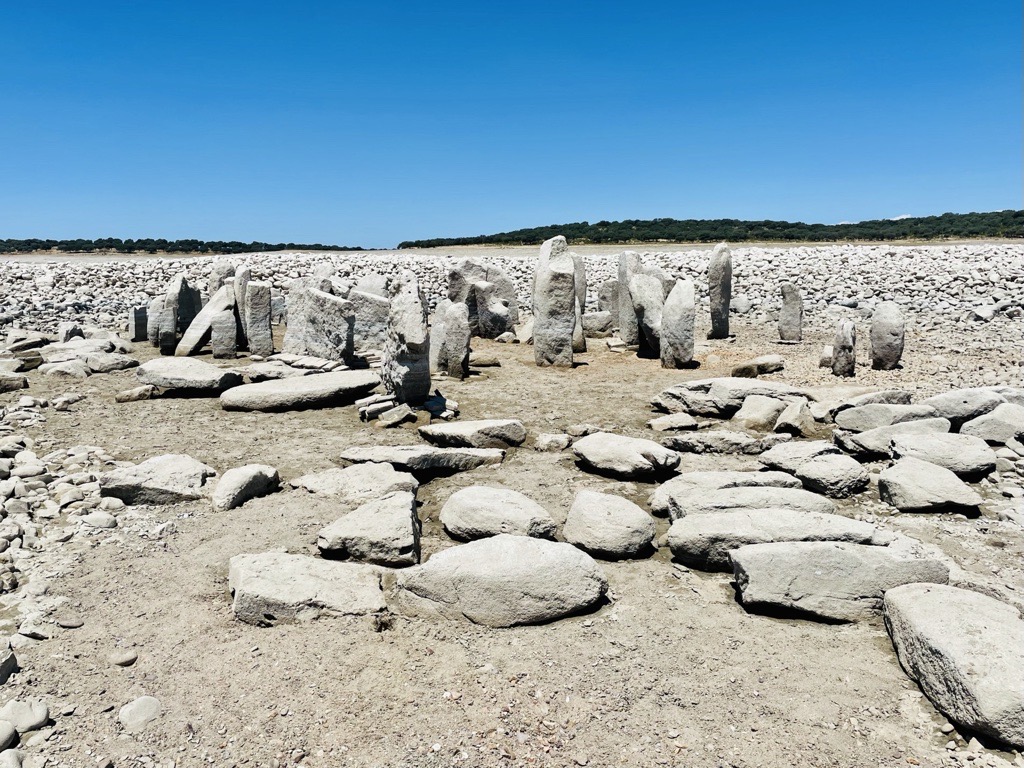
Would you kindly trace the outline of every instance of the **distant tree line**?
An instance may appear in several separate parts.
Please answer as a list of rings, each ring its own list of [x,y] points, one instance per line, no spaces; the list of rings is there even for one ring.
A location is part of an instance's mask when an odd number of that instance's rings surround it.
[[[71,253],[86,252],[151,253],[203,253],[218,254],[245,253],[257,251],[306,250],[356,251],[364,250],[358,247],[315,244],[277,243],[226,241],[206,241],[194,239],[170,240],[162,239],[135,239],[104,238],[96,239],[53,240],[49,239],[0,239],[0,253],[21,253],[47,251]]]
[[[443,246],[488,244],[515,245],[535,245],[557,235],[563,235],[573,244],[667,242],[822,241],[875,241],[980,238],[1024,238],[1024,210],[985,213],[943,214],[938,216],[877,220],[829,225],[779,221],[745,221],[732,219],[686,220],[668,219],[583,222],[523,229],[498,234],[469,237],[428,239],[402,242],[398,248],[419,248]]]

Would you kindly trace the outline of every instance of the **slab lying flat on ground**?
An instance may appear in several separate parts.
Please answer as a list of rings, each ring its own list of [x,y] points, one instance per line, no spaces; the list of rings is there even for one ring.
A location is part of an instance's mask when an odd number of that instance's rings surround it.
[[[306,377],[269,380],[235,387],[223,393],[219,399],[224,410],[263,411],[295,410],[349,405],[381,384],[377,374],[367,370],[351,370],[318,374]]]

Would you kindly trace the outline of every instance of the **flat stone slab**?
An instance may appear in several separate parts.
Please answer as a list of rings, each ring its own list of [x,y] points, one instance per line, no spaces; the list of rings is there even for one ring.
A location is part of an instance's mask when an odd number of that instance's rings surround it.
[[[834,440],[843,450],[861,459],[867,459],[891,456],[891,441],[893,437],[906,434],[926,434],[930,435],[948,433],[951,427],[950,420],[943,418],[929,418],[899,423],[858,433],[847,433],[840,431],[834,432]]]
[[[1024,435],[1024,405],[1008,402],[999,405],[990,412],[975,418],[963,424],[960,430],[960,434],[979,437],[994,445],[1004,445],[1013,440],[1020,440]]]
[[[301,488],[311,493],[334,497],[341,503],[357,504],[377,498],[383,495],[400,491],[416,492],[420,484],[413,475],[407,472],[399,472],[389,464],[365,463],[356,464],[343,468],[332,468],[304,475],[289,482],[292,487]]]
[[[170,504],[203,498],[208,491],[207,480],[217,474],[213,468],[186,455],[171,454],[152,458],[133,466],[119,468],[103,474],[99,479],[101,496],[119,498],[127,504]]]
[[[572,545],[523,536],[501,534],[446,549],[432,556],[425,564],[393,572],[385,579],[389,608],[401,614],[469,621],[491,627],[506,627],[547,622],[584,611],[599,604],[606,594],[608,583],[599,565],[588,555]]]
[[[346,558],[386,566],[399,567],[419,562],[419,541],[420,527],[414,494],[407,491],[398,491],[367,502],[357,507],[321,530],[318,536],[317,545],[323,557]]]
[[[900,585],[919,582],[946,583],[949,578],[948,566],[936,560],[912,557],[885,547],[833,542],[784,542],[746,545],[731,552],[733,567],[743,606],[747,609],[797,611],[809,618],[849,622],[869,618],[881,609],[883,596],[887,590]]]
[[[859,462],[848,455],[836,453],[820,455],[800,464],[796,469],[795,475],[808,490],[825,495],[831,498],[847,498],[864,490],[869,485],[869,475]]]
[[[927,418],[932,418],[938,415],[933,407],[925,405],[893,404],[886,403],[871,403],[846,409],[837,412],[834,417],[835,424],[842,429],[854,432],[862,432],[899,423]]]
[[[891,441],[891,453],[894,459],[913,457],[944,468],[965,479],[978,480],[995,470],[996,458],[995,452],[982,438],[970,435],[952,433],[924,435],[905,434],[894,436]]]
[[[451,537],[462,540],[471,540],[505,533],[543,538],[554,538],[556,524],[547,511],[535,501],[520,493],[510,489],[482,486],[472,486],[452,493],[442,507],[439,517],[446,531]]]
[[[680,504],[695,492],[715,491],[720,489],[750,487],[802,488],[800,481],[787,473],[770,471],[751,471],[721,470],[719,471],[696,471],[682,474],[663,483],[652,493],[648,501],[651,510],[655,515],[677,518],[686,514]]]
[[[436,424],[420,427],[419,434],[429,443],[444,447],[499,448],[518,446],[525,441],[527,433],[522,421],[492,419]]]
[[[703,514],[713,512],[748,511],[779,509],[827,514],[835,513],[835,504],[828,498],[797,487],[747,486],[711,490],[701,489],[688,489],[671,493],[668,509],[669,517],[674,520],[693,514]]]
[[[986,595],[953,587],[929,584],[910,584],[887,590],[884,601],[885,623],[902,666],[936,708],[961,728],[986,735],[1019,749],[1024,748],[1024,622],[1015,608]]]
[[[800,465],[814,458],[825,455],[841,453],[834,444],[826,441],[816,440],[814,441],[793,441],[775,446],[760,455],[758,461],[770,469],[795,474]]]
[[[233,596],[232,608],[236,618],[247,623],[262,626],[271,626],[279,623],[311,620],[323,615],[361,615],[381,612],[386,608],[380,581],[384,570],[374,565],[328,561],[304,555],[269,552],[258,554],[243,554],[232,557],[229,564],[229,587]]]
[[[879,494],[882,501],[906,512],[921,512],[963,509],[974,510],[982,503],[982,498],[950,470],[913,457],[906,457],[881,472],[878,480]]]
[[[670,473],[680,462],[679,454],[662,446],[654,441],[623,436],[605,432],[596,432],[577,440],[572,446],[573,452],[585,469],[616,477],[629,478],[645,478]]]
[[[751,512],[725,512],[689,515],[673,522],[668,533],[668,543],[674,558],[691,567],[712,571],[732,571],[730,552],[746,545],[779,542],[808,541],[834,541],[861,544],[883,544],[887,539],[873,525],[839,515],[776,509]]]
[[[444,448],[432,446],[360,446],[347,449],[340,454],[339,461],[346,463],[363,463],[368,462],[390,464],[396,468],[420,475],[429,476],[452,474],[486,465],[500,464],[504,459],[505,451],[501,449],[455,448]]]
[[[138,367],[137,375],[141,383],[152,385],[165,390],[180,391],[185,393],[214,395],[242,384],[242,376],[235,371],[221,368],[215,365],[196,359],[168,357],[150,360]]]
[[[367,370],[346,370],[312,375],[304,377],[270,380],[234,387],[221,395],[221,405],[226,410],[259,411],[272,411],[295,410],[351,405],[355,400],[367,394],[381,383],[377,373]]]

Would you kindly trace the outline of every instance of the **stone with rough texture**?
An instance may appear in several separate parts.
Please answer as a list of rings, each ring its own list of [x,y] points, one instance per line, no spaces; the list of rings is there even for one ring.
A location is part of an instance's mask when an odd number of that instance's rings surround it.
[[[644,510],[632,502],[619,496],[586,490],[577,492],[563,528],[563,536],[565,540],[596,556],[613,559],[638,557],[649,553],[656,531],[655,520]]]
[[[806,489],[833,498],[846,498],[862,491],[868,486],[869,478],[867,471],[854,459],[848,455],[836,453],[824,453],[797,465],[795,475],[803,484]]]
[[[692,281],[680,279],[676,281],[665,301],[662,313],[660,345],[661,364],[663,368],[676,369],[687,367],[693,362],[695,314],[696,310],[694,285]]]
[[[159,716],[162,710],[162,706],[159,700],[151,696],[142,696],[126,704],[120,708],[118,718],[120,723],[128,733],[137,733],[142,731],[154,720]]]
[[[782,305],[778,322],[778,330],[781,341],[798,342],[802,341],[803,300],[798,288],[792,282],[783,282],[780,286]]]
[[[937,709],[963,729],[991,737],[1018,749],[1024,748],[1024,622],[1016,609],[989,596],[949,586],[928,584],[908,584],[888,590],[883,601],[885,622],[901,665]]]
[[[268,411],[296,410],[350,405],[357,399],[367,394],[379,385],[380,379],[375,372],[367,370],[345,370],[296,378],[274,379],[235,387],[223,393],[220,398],[221,405],[225,410]]]
[[[698,428],[699,424],[693,417],[685,413],[676,413],[654,418],[647,422],[648,427],[659,432],[685,430],[694,430]]]
[[[860,544],[875,544],[880,537],[875,526],[839,515],[780,509],[767,509],[747,512],[719,512],[687,516],[673,521],[668,534],[668,543],[674,558],[691,567],[714,571],[732,571],[730,552],[746,545],[779,542],[808,541],[833,541]]]
[[[398,402],[416,406],[423,403],[430,394],[429,336],[427,303],[415,274],[410,270],[403,270],[391,284],[391,296],[387,338],[382,358],[381,378],[387,391],[394,396]]]
[[[993,445],[1004,445],[1012,440],[1020,440],[1024,435],[1024,406],[1014,403],[1000,403],[990,412],[970,420],[963,424],[960,429],[960,434],[978,437]]]
[[[508,489],[483,486],[472,486],[453,493],[442,506],[439,517],[448,535],[461,540],[472,540],[502,534],[520,535],[541,538],[553,538],[556,528],[554,521],[546,510],[534,501],[521,493]]]
[[[355,315],[354,306],[347,299],[327,293],[316,286],[322,283],[312,278],[293,280],[289,289],[287,308],[287,324],[282,351],[293,354],[315,356],[330,360],[351,360],[354,350],[354,331]]]
[[[974,436],[962,434],[905,434],[893,436],[891,443],[891,454],[894,459],[913,457],[947,469],[963,479],[978,480],[995,470],[996,462],[996,454],[983,439]]]
[[[573,363],[573,336],[576,330],[577,300],[575,266],[564,237],[558,236],[542,244],[534,272],[532,297],[534,322],[533,329],[535,361],[538,366],[552,366],[571,367]]]
[[[747,608],[799,611],[811,618],[839,621],[855,621],[870,618],[880,610],[884,593],[889,589],[906,584],[922,582],[945,584],[949,578],[949,566],[934,559],[913,556],[884,547],[840,542],[783,542],[747,545],[731,552],[733,568],[742,603]]]
[[[123,467],[102,474],[99,479],[101,496],[119,498],[127,504],[169,504],[200,499],[207,493],[207,480],[216,475],[216,470],[186,455],[169,454],[155,457],[133,466]]]
[[[616,326],[619,322],[619,284],[617,278],[611,278],[602,282],[598,288],[598,312],[608,312],[612,317],[612,324]]]
[[[233,313],[235,306],[235,295],[228,285],[218,290],[196,316],[182,336],[173,354],[178,357],[186,357],[198,353],[211,339],[213,318],[222,311],[229,310]]]
[[[128,312],[128,337],[130,341],[135,342],[147,341],[148,337],[148,311],[147,306],[136,306],[130,308]]]
[[[249,352],[254,355],[268,357],[274,353],[272,322],[272,285],[268,282],[250,281],[246,288],[244,305],[239,308],[245,318],[245,328]]]
[[[869,334],[873,369],[881,370],[892,370],[898,366],[904,350],[905,321],[898,304],[892,301],[883,301],[876,307],[872,316]]]
[[[880,473],[878,483],[880,500],[906,512],[923,512],[949,509],[974,510],[982,503],[980,496],[949,470],[917,458],[905,457]]]
[[[212,318],[210,324],[210,338],[211,350],[214,358],[223,359],[236,359],[238,350],[238,336],[239,328],[237,315],[234,307],[218,311]]]
[[[714,339],[724,339],[729,337],[729,313],[732,294],[732,259],[730,250],[725,243],[719,243],[714,249],[708,267],[708,287],[710,303],[711,321],[711,330],[707,338]]]
[[[152,385],[161,389],[178,391],[184,394],[200,394],[213,396],[242,384],[242,376],[238,373],[200,360],[187,358],[151,359],[137,368],[137,376],[141,383]]]
[[[49,710],[46,704],[40,699],[29,699],[25,700],[11,699],[0,709],[0,721],[5,721],[13,725],[16,731],[21,734],[37,730],[43,727],[49,719]]]
[[[228,580],[233,599],[232,607],[235,617],[244,622],[260,626],[271,626],[283,622],[308,621],[322,616],[361,615],[383,612],[386,607],[380,583],[382,568],[365,564],[327,561],[303,555],[270,552],[259,554],[242,554],[230,558]]]
[[[235,276],[236,270],[236,266],[233,262],[221,259],[218,259],[213,262],[208,280],[207,289],[207,296],[213,296],[224,285],[227,279]]]
[[[504,448],[521,445],[526,440],[526,431],[521,421],[515,420],[488,419],[490,420],[460,421],[424,426],[419,428],[419,433],[427,442],[445,447]]]
[[[799,437],[812,434],[815,429],[814,417],[806,400],[800,399],[788,403],[777,419],[773,429],[774,432],[788,434]]]
[[[662,495],[669,517],[673,520],[693,514],[701,514],[715,512],[739,511],[743,512],[772,509],[779,509],[827,514],[835,513],[835,504],[829,499],[798,487],[785,486],[751,485],[712,489],[689,487],[669,491]]]
[[[416,492],[420,483],[408,472],[398,472],[391,464],[371,463],[363,463],[341,468],[332,468],[304,475],[289,482],[292,487],[301,488],[308,492],[333,497],[341,504],[356,504],[376,498],[382,495],[400,491]]]
[[[158,296],[151,299],[147,307],[147,326],[146,333],[147,339],[152,346],[159,346],[159,340],[160,324],[166,301],[166,296]]]
[[[360,505],[320,531],[317,540],[317,545],[323,557],[352,559],[379,565],[397,567],[419,563],[419,543],[420,525],[416,512],[415,494],[407,491],[400,491],[384,495]]]
[[[639,342],[642,351],[651,356],[660,357],[660,344],[664,299],[662,284],[656,277],[642,272],[633,275],[629,282],[629,294],[631,298],[640,333]]]
[[[221,511],[229,510],[242,505],[247,501],[276,491],[280,485],[279,473],[274,467],[260,464],[251,464],[227,470],[219,479],[211,496],[214,509]]]
[[[936,417],[937,413],[933,407],[922,405],[875,403],[871,403],[863,405],[844,409],[834,415],[834,423],[842,429],[854,432],[863,432],[873,429],[916,420]]]
[[[761,453],[779,442],[791,440],[790,435],[772,434],[759,439],[740,431],[727,429],[721,430],[701,429],[696,431],[672,434],[662,439],[665,446],[682,453],[694,453],[703,454],[707,453],[756,455]]]
[[[854,323],[849,320],[842,320],[839,324],[833,341],[831,367],[833,375],[843,377],[854,377],[856,372],[856,329]]]
[[[845,451],[861,459],[891,456],[891,442],[894,436],[909,434],[941,434],[949,432],[950,420],[943,418],[927,418],[906,422],[902,422],[857,433],[835,432],[834,437],[837,444]]]
[[[437,370],[457,379],[465,379],[469,374],[469,365],[471,334],[469,319],[469,309],[465,303],[452,303],[444,310],[442,331],[444,335],[439,345]]]
[[[13,374],[0,373],[0,394],[6,393],[28,388],[29,384],[27,377]]]
[[[642,265],[640,255],[630,250],[619,255],[617,283],[618,287],[619,331],[619,338],[628,345],[634,345],[639,343],[640,333],[639,326],[629,288],[630,281],[635,274],[641,271]]]
[[[967,422],[992,411],[1007,399],[993,389],[983,388],[957,390],[933,396],[922,401],[922,405],[930,406],[935,409],[939,417],[949,419],[954,429]]]
[[[778,399],[761,395],[753,395],[745,399],[741,408],[732,416],[732,421],[744,428],[756,431],[768,432],[772,430],[777,420],[786,407],[786,403]]]
[[[502,449],[456,448],[446,448],[431,446],[361,446],[347,449],[340,454],[340,461],[354,463],[372,462],[377,463],[387,463],[397,468],[427,476],[451,474],[476,468],[482,466],[502,463],[506,452]]]
[[[513,327],[507,302],[498,295],[497,288],[495,284],[485,280],[474,283],[473,288],[477,310],[479,335],[486,339],[495,339]]]
[[[652,512],[659,516],[676,518],[684,516],[686,512],[682,507],[689,495],[696,491],[703,492],[728,488],[755,487],[801,488],[800,482],[787,473],[768,471],[753,471],[722,470],[718,471],[701,471],[684,473],[661,484],[651,495],[648,502]]]
[[[584,467],[601,473],[623,478],[644,478],[669,473],[679,465],[680,455],[650,440],[634,438],[603,432],[598,432],[586,436],[576,441],[572,446],[573,452]]]
[[[355,317],[354,322],[354,348],[359,349],[370,349],[381,350],[386,343],[389,318],[390,302],[389,297],[354,289],[346,295],[347,300],[352,303]]]
[[[389,607],[398,613],[469,621],[491,627],[506,627],[547,622],[578,613],[598,605],[606,595],[608,584],[600,566],[587,554],[567,543],[558,543],[530,537],[502,534],[446,549],[432,556],[425,564],[389,574],[385,581]]]

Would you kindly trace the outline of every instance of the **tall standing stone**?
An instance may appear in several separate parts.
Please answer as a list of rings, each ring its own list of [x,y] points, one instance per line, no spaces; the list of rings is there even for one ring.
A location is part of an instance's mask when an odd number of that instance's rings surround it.
[[[367,350],[372,349],[381,350],[386,342],[390,307],[389,297],[367,292],[354,288],[348,292],[347,298],[353,304],[355,315],[355,322],[354,331],[356,348]]]
[[[679,279],[676,283],[665,302],[662,314],[660,346],[661,364],[663,368],[674,369],[682,368],[692,363],[694,348],[694,336],[696,305],[694,284],[691,280]]]
[[[430,345],[429,362],[431,372],[440,371],[440,362],[444,340],[446,332],[445,321],[446,310],[452,305],[451,299],[443,298],[437,304],[431,318],[430,333]]]
[[[798,342],[802,340],[803,301],[799,290],[792,282],[783,282],[780,287],[780,291],[782,299],[782,305],[778,325],[780,340],[790,342]]]
[[[272,287],[268,282],[250,281],[246,287],[245,302],[242,313],[246,320],[246,326],[248,330],[248,346],[250,353],[266,357],[272,355],[274,350],[271,319]]]
[[[331,360],[351,361],[354,344],[354,308],[351,302],[316,288],[314,284],[323,285],[327,282],[311,278],[294,280],[289,289],[286,333],[282,351],[296,354],[316,356]]]
[[[128,334],[132,342],[139,342],[148,340],[148,309],[144,306],[134,306],[129,311]]]
[[[421,405],[430,393],[428,308],[416,276],[411,270],[404,270],[390,285],[391,296],[388,333],[382,357],[382,380],[388,392],[394,395],[398,402],[413,405]]]
[[[856,357],[855,359],[856,331],[854,323],[850,320],[842,320],[839,324],[833,343],[832,371],[835,376],[851,377],[855,376]]]
[[[234,279],[235,305],[238,309],[239,313],[238,320],[239,320],[238,327],[239,332],[238,345],[239,349],[247,349],[247,335],[246,320],[243,309],[247,286],[251,279],[251,268],[245,265],[241,265],[235,270]]]
[[[166,296],[162,295],[153,298],[149,303],[147,310],[147,340],[154,346],[159,346],[159,338],[160,322],[166,300]]]
[[[891,370],[897,367],[903,354],[905,339],[905,321],[898,305],[892,301],[884,301],[877,306],[872,316],[870,331],[870,338],[872,361],[872,368],[879,370]]]
[[[451,303],[444,309],[443,338],[439,353],[438,370],[443,371],[449,376],[454,378],[463,379],[469,375],[469,363],[471,332],[470,331],[468,307],[462,303]]]
[[[662,283],[659,279],[645,272],[636,273],[630,280],[629,288],[633,309],[640,331],[640,339],[641,353],[653,357],[660,356],[660,342],[664,296]]]
[[[574,267],[574,286],[577,304],[575,308],[576,324],[573,336],[573,353],[583,353],[587,351],[586,339],[582,323],[582,316],[586,311],[586,303],[588,288],[585,263],[580,255],[570,252]]]
[[[449,270],[449,280],[448,299],[455,303],[464,303],[469,310],[471,331],[473,335],[479,335],[479,325],[476,294],[474,289],[475,283],[487,281],[487,265],[475,259],[463,259]]]
[[[619,317],[619,284],[617,278],[613,278],[603,282],[599,287],[598,292],[598,311],[606,311],[611,313],[613,319],[613,323],[617,324],[620,322]]]
[[[224,260],[216,260],[212,266],[208,281],[207,295],[211,297],[223,286],[226,279],[235,275],[236,267],[232,262]]]
[[[571,367],[573,363],[573,336],[576,329],[577,301],[575,266],[564,237],[559,235],[542,243],[534,275],[532,296],[534,320],[534,347],[536,364]]]
[[[641,271],[642,265],[639,254],[630,250],[619,255],[618,277],[619,297],[618,305],[619,311],[619,338],[628,345],[635,345],[639,343],[639,324],[633,306],[633,302],[629,292],[629,283],[633,275]]]
[[[234,359],[237,354],[237,316],[235,306],[214,311],[210,319],[210,340],[213,357],[220,359]]]
[[[731,252],[726,243],[720,243],[715,247],[711,257],[708,269],[708,278],[711,321],[711,331],[708,338],[713,339],[724,339],[729,337],[729,314],[732,291],[732,261]]]

